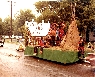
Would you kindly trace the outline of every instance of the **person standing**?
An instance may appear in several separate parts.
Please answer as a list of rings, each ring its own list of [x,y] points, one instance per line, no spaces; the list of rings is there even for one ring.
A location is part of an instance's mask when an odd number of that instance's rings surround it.
[[[55,46],[55,42],[56,32],[54,28],[53,27],[50,34],[51,36],[51,42],[52,46]]]
[[[25,41],[25,47],[28,46],[28,42],[29,42],[28,36],[26,36]]]
[[[83,58],[80,56],[82,55],[84,59],[84,40],[81,38],[78,45],[78,51],[79,49],[78,54],[79,59]]]
[[[59,28],[57,28],[56,31],[56,44],[58,47],[59,43]]]
[[[59,30],[59,36],[60,42],[61,42],[64,35],[64,31],[62,25],[61,28]]]

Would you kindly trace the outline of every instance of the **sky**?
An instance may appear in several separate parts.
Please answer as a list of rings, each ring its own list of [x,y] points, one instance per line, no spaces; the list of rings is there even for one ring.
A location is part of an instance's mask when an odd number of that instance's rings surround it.
[[[14,19],[14,15],[20,11],[20,9],[25,10],[23,9],[28,9],[32,10],[33,14],[36,14],[36,17],[38,15],[35,9],[35,5],[34,7],[35,2],[44,1],[57,1],[55,0],[0,0],[0,18],[4,19],[5,18],[9,16],[11,16],[11,2],[9,1],[12,1],[12,16]]]

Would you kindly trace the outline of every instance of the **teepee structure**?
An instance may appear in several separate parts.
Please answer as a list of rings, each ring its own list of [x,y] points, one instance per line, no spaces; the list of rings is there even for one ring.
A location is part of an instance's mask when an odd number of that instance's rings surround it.
[[[61,43],[61,46],[62,50],[76,51],[77,51],[78,47],[78,43],[80,39],[78,30],[76,22],[76,20],[74,19],[69,26],[67,33],[63,39]]]

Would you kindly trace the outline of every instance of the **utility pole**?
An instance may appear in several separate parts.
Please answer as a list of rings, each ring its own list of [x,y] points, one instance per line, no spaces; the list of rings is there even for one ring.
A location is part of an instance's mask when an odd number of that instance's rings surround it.
[[[11,3],[11,19],[10,23],[11,27],[11,43],[12,41],[12,0]]]
[[[12,0],[7,1],[10,2],[11,2],[11,16],[10,25],[10,29],[11,39],[11,43],[12,41]],[[14,3],[16,3],[15,1]]]

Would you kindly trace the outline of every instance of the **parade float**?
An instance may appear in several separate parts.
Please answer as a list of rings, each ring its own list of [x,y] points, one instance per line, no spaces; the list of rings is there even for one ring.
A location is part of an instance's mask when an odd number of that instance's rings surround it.
[[[35,57],[36,57],[52,61],[60,62],[65,64],[68,63],[73,63],[78,61],[79,60],[78,55],[78,43],[80,39],[78,30],[76,22],[76,20],[74,19],[69,26],[68,30],[66,34],[63,38],[63,39],[60,44],[60,46],[56,46],[47,48],[43,48],[43,52],[42,54],[38,53],[40,52],[40,50],[38,47],[37,55],[35,55]],[[50,28],[50,23],[45,23],[43,22],[38,24],[35,22],[34,21],[30,22],[26,21],[25,24],[26,27],[28,31],[27,31],[29,35],[28,36],[28,41],[29,41],[33,40],[32,41],[30,45],[28,44],[25,49],[24,54],[26,56],[34,56],[33,53],[34,53],[34,48],[36,44],[37,46],[37,41],[35,40],[37,37],[41,37],[41,36],[45,37],[48,33]],[[33,38],[35,39],[30,39]]]

